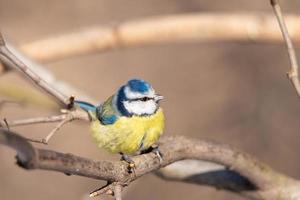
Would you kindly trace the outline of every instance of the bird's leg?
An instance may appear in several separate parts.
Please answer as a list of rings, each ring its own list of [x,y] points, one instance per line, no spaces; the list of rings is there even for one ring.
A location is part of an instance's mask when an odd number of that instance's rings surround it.
[[[134,161],[130,158],[130,156],[121,152],[120,151],[121,159],[122,160],[128,163],[128,169],[130,173],[134,172],[135,165]]]
[[[162,164],[163,160],[163,155],[159,148],[159,145],[156,144],[152,146],[152,152],[156,155],[159,160],[159,163]]]

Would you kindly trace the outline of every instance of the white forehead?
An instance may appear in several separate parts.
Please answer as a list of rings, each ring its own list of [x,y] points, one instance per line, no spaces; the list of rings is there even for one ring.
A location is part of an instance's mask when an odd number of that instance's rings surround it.
[[[135,99],[145,97],[145,96],[150,97],[155,97],[155,92],[153,88],[151,87],[147,92],[143,93],[132,91],[129,86],[126,86],[124,89],[124,91],[126,98],[131,99]]]

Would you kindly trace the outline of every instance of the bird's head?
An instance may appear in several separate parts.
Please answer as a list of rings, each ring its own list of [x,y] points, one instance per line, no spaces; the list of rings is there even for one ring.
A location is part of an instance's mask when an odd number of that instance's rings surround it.
[[[163,96],[156,94],[155,90],[152,87],[149,83],[143,80],[139,79],[132,79],[127,82],[126,85],[122,86],[119,90],[115,97],[115,102],[118,109],[121,114],[126,116],[139,115],[137,116],[151,115],[155,113],[159,107],[159,101],[163,99]]]

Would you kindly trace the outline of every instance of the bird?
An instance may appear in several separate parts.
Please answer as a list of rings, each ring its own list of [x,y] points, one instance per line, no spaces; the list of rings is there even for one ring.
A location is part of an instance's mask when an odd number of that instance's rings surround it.
[[[96,106],[90,103],[83,101],[75,101],[75,105],[77,105],[81,108],[89,113],[91,120],[90,128],[93,137],[99,147],[104,149],[111,153],[118,153],[122,155],[121,159],[126,161],[134,167],[134,164],[130,156],[140,152],[146,152],[149,150],[154,150],[161,160],[162,155],[157,147],[153,147],[163,133],[165,124],[164,112],[160,106],[160,102],[163,98],[163,95],[157,94],[149,82],[141,79],[132,79],[120,87],[116,92],[100,105]]]

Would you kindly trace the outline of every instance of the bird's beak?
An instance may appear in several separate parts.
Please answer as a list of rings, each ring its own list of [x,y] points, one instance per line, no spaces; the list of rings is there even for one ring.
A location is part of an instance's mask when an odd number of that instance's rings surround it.
[[[156,94],[154,98],[156,102],[157,100],[157,102],[164,99],[164,97],[162,95]]]

